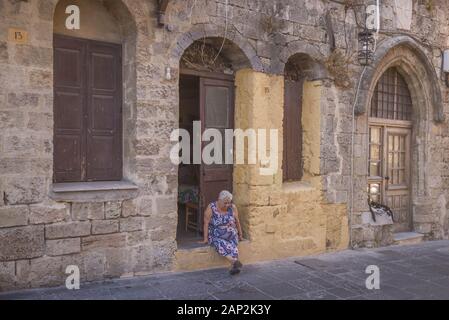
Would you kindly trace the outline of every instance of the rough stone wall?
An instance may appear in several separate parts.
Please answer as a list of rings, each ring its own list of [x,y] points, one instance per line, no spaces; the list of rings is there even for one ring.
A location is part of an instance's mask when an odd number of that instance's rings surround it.
[[[77,265],[80,269],[82,281],[90,281],[110,277],[116,277],[168,270],[174,257],[177,216],[174,192],[176,175],[171,175],[164,160],[158,161],[157,157],[159,150],[165,157],[168,144],[163,132],[170,132],[175,122],[166,123],[167,114],[173,113],[172,119],[176,117],[174,103],[155,101],[156,94],[146,94],[152,80],[146,76],[154,73],[148,70],[149,56],[149,25],[153,22],[148,15],[149,10],[143,1],[126,1],[114,10],[124,37],[124,124],[125,158],[124,177],[139,186],[138,195],[132,197],[100,192],[95,201],[54,201],[51,197],[53,166],[53,13],[57,1],[0,1],[1,56],[0,65],[0,194],[0,290],[53,285],[62,285],[66,276],[65,269],[68,265]],[[29,39],[28,44],[17,44],[6,42],[8,30],[11,26],[28,31]],[[163,142],[145,138],[155,136],[154,130],[158,130],[157,134]],[[110,3],[111,11],[118,4]],[[106,202],[109,197],[117,200]],[[136,30],[136,35],[128,30]]]
[[[124,58],[124,176],[139,187],[138,195],[132,199],[78,203],[51,200],[49,196],[52,183],[53,161],[53,63],[52,50],[53,14],[57,0],[0,1],[0,289],[63,284],[65,267],[71,263],[80,266],[83,279],[90,280],[174,269],[176,218],[177,169],[169,160],[169,133],[178,126],[178,79],[179,59],[190,44],[204,37],[226,37],[244,52],[253,70],[281,76],[288,58],[298,52],[305,53],[318,64],[311,72],[311,80],[322,79],[319,183],[313,183],[314,190],[282,193],[281,173],[272,184],[277,188],[274,194],[267,183],[258,183],[256,177],[236,187],[237,195],[248,195],[252,210],[242,209],[246,232],[256,239],[267,239],[278,236],[293,243],[284,253],[288,255],[342,248],[347,242],[346,219],[350,218],[354,227],[351,233],[353,244],[361,246],[388,244],[391,232],[362,219],[366,211],[367,139],[366,114],[357,117],[355,143],[354,215],[349,216],[350,184],[352,109],[355,98],[356,81],[362,70],[353,59],[349,66],[351,85],[345,89],[335,86],[332,75],[322,68],[330,52],[330,31],[323,17],[330,12],[336,48],[352,54],[357,47],[355,19],[349,10],[346,15],[344,6],[332,1],[291,0],[279,1],[253,0],[249,1],[231,0],[226,14],[225,0],[169,1],[166,28],[158,28],[156,1],[104,1],[121,22],[122,30],[135,29],[125,33]],[[416,143],[425,140],[419,154],[423,167],[416,172],[419,185],[414,207],[419,230],[432,239],[447,238],[449,221],[448,206],[449,179],[447,174],[449,131],[449,96],[441,78],[441,49],[449,47],[448,3],[442,0],[436,1],[430,10],[420,1],[413,1],[413,18],[410,30],[397,30],[396,23],[400,11],[395,8],[393,0],[383,1],[380,41],[403,35],[416,39],[438,76],[446,119],[441,123],[434,123],[431,116],[419,122],[422,133]],[[10,27],[25,29],[29,34],[29,43],[15,44],[6,39]],[[297,216],[295,210],[299,206],[307,210],[307,218],[295,220],[298,227],[294,234],[288,226]],[[286,217],[281,224],[272,224],[259,217],[265,215],[271,218],[278,208]],[[308,218],[318,233],[316,240],[305,229]],[[266,85],[280,90],[281,77]],[[267,116],[256,112],[245,116],[249,118]],[[167,66],[171,68],[172,79],[166,80]],[[251,176],[251,170],[241,174]],[[260,254],[259,259],[270,258]]]
[[[402,73],[411,91],[413,104],[413,125],[411,175],[411,207],[414,231],[425,234],[427,239],[438,239],[447,238],[447,208],[446,203],[448,186],[445,177],[446,160],[444,158],[447,133],[444,129],[447,125],[447,89],[444,85],[443,76],[441,72],[441,50],[447,48],[448,34],[447,2],[435,1],[433,6],[428,8],[420,1],[413,1],[412,12],[411,30],[398,30],[396,25],[401,12],[395,5],[395,1],[383,1],[381,20],[382,31],[379,36],[377,55],[379,57],[372,68],[368,68],[367,74],[371,74],[372,83],[362,83],[361,95],[365,100],[362,104],[369,110],[370,93],[377,80],[389,66],[397,66]],[[357,116],[356,128],[354,168],[355,172],[354,189],[358,190],[354,196],[354,213],[352,217],[352,237],[354,246],[379,246],[392,244],[391,226],[378,225],[370,219],[366,202],[367,197],[366,186],[367,171],[366,158],[368,151],[368,140],[367,113]],[[404,35],[409,39],[404,41]],[[346,113],[351,112],[346,107]],[[435,91],[442,91],[435,95]]]

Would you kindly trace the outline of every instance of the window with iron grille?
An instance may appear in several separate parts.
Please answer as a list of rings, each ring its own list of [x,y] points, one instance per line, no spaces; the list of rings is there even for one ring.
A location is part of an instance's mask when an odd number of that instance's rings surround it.
[[[395,120],[411,120],[412,102],[410,92],[406,83],[402,75],[398,72],[397,68],[393,67],[388,69],[379,80],[377,84],[372,98],[370,116],[375,118],[379,118]]]

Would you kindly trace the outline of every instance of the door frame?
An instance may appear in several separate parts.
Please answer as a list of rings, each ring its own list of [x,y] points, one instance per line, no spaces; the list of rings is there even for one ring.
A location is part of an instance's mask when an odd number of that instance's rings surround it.
[[[231,114],[230,123],[232,129],[235,129],[235,87],[235,76],[233,75],[215,72],[201,71],[185,68],[180,68],[179,73],[181,75],[186,75],[195,76],[199,78],[199,89],[198,93],[199,99],[199,104],[198,106],[200,115],[201,125],[201,135],[204,133],[205,127],[204,117],[205,113],[204,106],[202,106],[202,100],[201,80],[204,79],[211,80],[224,81],[232,83],[233,93],[232,91],[233,106]],[[204,198],[201,185],[202,183],[203,170],[204,168],[202,163],[200,166],[200,181],[198,181],[199,194],[198,217],[199,224],[198,233],[201,234],[203,227],[202,222],[206,204],[204,204]],[[231,178],[233,184],[233,180],[234,168],[232,164],[232,166]],[[201,150],[203,150],[204,143],[202,141],[201,146]]]
[[[386,191],[387,191],[385,178],[387,174],[387,160],[388,156],[387,152],[387,139],[388,129],[405,129],[409,131],[408,151],[406,156],[406,160],[408,185],[408,195],[409,199],[407,208],[408,210],[408,224],[410,231],[413,231],[413,216],[412,212],[413,202],[413,184],[412,167],[413,145],[412,141],[413,137],[413,121],[403,120],[396,120],[368,117],[368,145],[367,160],[368,170],[367,185],[380,182],[381,188],[381,203],[385,205],[386,199]],[[377,177],[381,179],[373,179],[369,176],[370,156],[370,140],[369,131],[371,127],[382,127],[382,135],[381,140],[382,150],[381,171],[382,177]]]

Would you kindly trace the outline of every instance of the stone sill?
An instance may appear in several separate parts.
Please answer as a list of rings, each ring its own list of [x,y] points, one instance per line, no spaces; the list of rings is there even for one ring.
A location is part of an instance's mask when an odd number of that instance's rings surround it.
[[[104,182],[90,182],[68,183],[56,183],[51,186],[50,196],[54,201],[73,202],[96,202],[121,201],[136,198],[139,190],[136,185],[128,181],[108,181]]]
[[[189,244],[185,245],[185,244],[178,245],[178,251],[182,251],[186,252],[193,251],[203,251],[207,252],[207,251],[211,250],[215,253],[215,249],[211,245],[207,244],[193,243],[194,244]],[[242,244],[246,243],[250,243],[250,241],[246,239],[239,241],[239,245]]]
[[[282,191],[287,193],[292,192],[310,191],[314,191],[317,189],[308,182],[302,181],[297,181],[295,182],[284,182],[282,186]]]

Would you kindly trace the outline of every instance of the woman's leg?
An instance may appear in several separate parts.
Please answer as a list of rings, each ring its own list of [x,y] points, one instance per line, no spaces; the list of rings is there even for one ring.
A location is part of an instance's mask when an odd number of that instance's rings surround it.
[[[237,259],[232,257],[232,256],[229,255],[224,257],[230,262],[231,266],[233,266],[233,265],[237,260]]]

